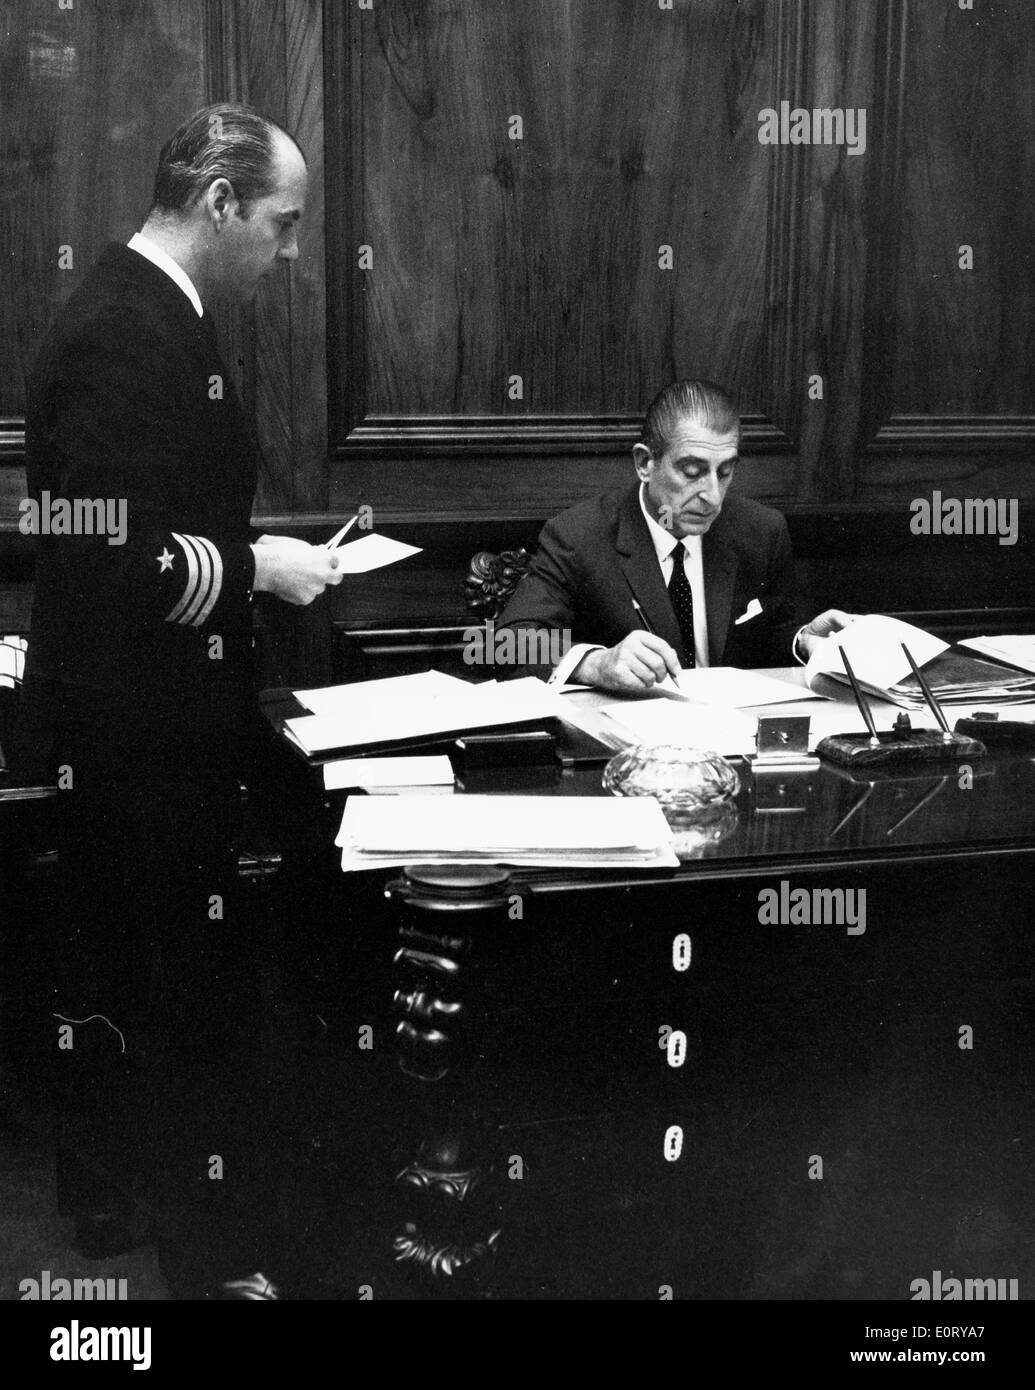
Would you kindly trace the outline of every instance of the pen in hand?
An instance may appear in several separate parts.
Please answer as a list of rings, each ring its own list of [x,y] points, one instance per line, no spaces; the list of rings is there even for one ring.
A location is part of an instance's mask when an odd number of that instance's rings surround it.
[[[330,540],[324,543],[325,548],[330,549],[337,548],[348,532],[358,519],[360,513],[356,513]]]
[[[635,597],[632,600],[632,604],[638,615],[646,631],[655,636],[658,635],[646,614]]]
[[[638,616],[645,630],[653,636],[658,637],[658,634],[637,599],[633,596],[632,601],[632,605]],[[673,678],[678,682],[678,675]],[[677,664],[677,672],[679,672],[678,662]]]

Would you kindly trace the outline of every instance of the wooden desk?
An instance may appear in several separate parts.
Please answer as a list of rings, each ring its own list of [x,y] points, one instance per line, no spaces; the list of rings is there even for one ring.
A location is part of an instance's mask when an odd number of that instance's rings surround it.
[[[475,893],[426,887],[422,895],[396,873],[388,890],[398,934],[388,949],[381,903],[385,874],[352,875],[335,890],[342,922],[365,940],[374,1036],[395,1032],[394,1057],[371,1057],[372,1122],[395,1175],[394,1264],[374,1296],[412,1296],[427,1288],[465,1296],[657,1298],[665,1286],[678,1298],[908,1298],[910,1280],[953,1268],[968,1276],[1026,1277],[1001,1262],[1031,1260],[1030,1246],[1009,1242],[1030,1165],[1033,949],[1027,919],[1035,834],[1035,759],[1018,753],[910,777],[861,784],[829,766],[787,777],[783,797],[744,769],[735,822],[721,841],[704,845],[677,870],[622,873],[520,871]],[[600,792],[600,770],[493,778],[493,789],[573,796]],[[786,919],[792,895],[804,893],[822,920]]]

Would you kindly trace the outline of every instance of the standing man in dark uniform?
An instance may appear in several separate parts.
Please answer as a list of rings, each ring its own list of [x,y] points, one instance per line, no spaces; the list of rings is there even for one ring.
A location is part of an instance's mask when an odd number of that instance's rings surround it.
[[[306,160],[290,135],[248,108],[223,103],[197,112],[161,150],[149,219],[128,246],[110,244],[60,314],[42,348],[31,384],[27,426],[28,486],[41,523],[21,738],[62,787],[61,869],[67,893],[52,1023],[63,1099],[59,1141],[59,1203],[74,1218],[83,1254],[114,1254],[157,1234],[163,1270],[175,1295],[277,1298],[270,1272],[269,1194],[260,1183],[267,1156],[249,1150],[229,1106],[235,1055],[246,1052],[247,932],[235,895],[240,789],[257,746],[258,718],[252,674],[251,595],[264,590],[291,604],[307,604],[341,579],[334,551],[250,530],[256,477],[256,447],[217,344],[210,311],[213,297],[251,298],[262,278],[298,256],[296,229],[306,202]],[[62,534],[61,503],[70,515],[93,516],[92,534]],[[115,516],[125,521],[116,533],[98,524]]]

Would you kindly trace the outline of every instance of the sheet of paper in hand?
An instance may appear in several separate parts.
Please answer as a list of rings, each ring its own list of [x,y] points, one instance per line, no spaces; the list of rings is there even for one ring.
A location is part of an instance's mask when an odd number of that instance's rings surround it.
[[[338,556],[340,572],[347,574],[365,573],[397,562],[421,552],[421,548],[370,532],[365,536],[335,548],[334,553]]]

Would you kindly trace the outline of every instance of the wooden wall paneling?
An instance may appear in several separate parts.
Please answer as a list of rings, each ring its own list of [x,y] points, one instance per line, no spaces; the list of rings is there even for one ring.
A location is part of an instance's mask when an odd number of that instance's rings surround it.
[[[296,136],[306,156],[310,176],[307,209],[299,233],[299,259],[292,265],[289,286],[289,306],[292,467],[292,511],[326,509],[329,498],[327,397],[328,387],[326,332],[326,282],[323,49],[323,6],[316,0],[287,0],[285,18],[285,64],[287,72],[286,127]]]
[[[860,472],[869,491],[905,484],[911,493],[952,482],[955,495],[983,495],[1003,489],[1015,496],[1035,496],[1035,228],[1030,189],[1035,173],[1035,114],[1030,96],[1035,85],[1035,24],[1030,6],[1019,0],[1003,0],[979,13],[902,2],[901,171],[893,240],[886,238],[887,290],[884,305],[886,367],[869,412],[869,453]],[[964,244],[974,247],[974,269],[960,269],[957,251]]]
[[[890,153],[885,136],[886,113],[894,99],[890,67],[882,60],[898,0],[838,0],[833,4],[807,4],[809,39],[808,81],[800,103],[805,109],[866,110],[866,146],[864,154],[851,154],[847,145],[807,144],[790,148],[807,166],[805,226],[802,247],[802,272],[808,289],[798,329],[804,344],[805,374],[797,387],[802,396],[801,465],[796,497],[802,501],[848,501],[854,497],[862,399],[871,358],[868,351],[867,290],[879,248],[870,243],[872,199]],[[823,381],[823,399],[808,399],[808,377],[817,374]]]
[[[357,269],[358,247],[365,242],[364,213],[354,194],[365,182],[364,143],[354,135],[361,128],[364,98],[363,30],[341,6],[323,4],[324,124],[327,291],[327,413],[330,447],[347,437],[367,415],[363,359],[366,334],[365,278]],[[332,500],[335,489],[333,475],[330,481]]]
[[[216,312],[225,357],[235,376],[245,407],[256,426],[261,457],[255,510],[287,511],[293,506],[288,270],[285,266],[262,282],[252,304],[220,304]],[[209,40],[213,48],[208,56],[209,100],[242,100],[279,122],[286,121],[287,96],[284,63],[285,0],[222,0],[211,12]]]
[[[909,7],[910,82],[905,83],[904,179],[901,202],[899,310],[893,381],[893,409],[932,415],[1032,415],[1035,378],[1035,215],[1030,194],[1035,175],[1033,91],[1035,87],[1035,16],[1025,0],[999,0],[981,14],[915,4]],[[957,249],[963,242],[974,246],[974,270],[960,270]]]
[[[437,507],[452,478],[455,506],[465,513],[482,459],[513,454],[556,458],[566,503],[598,486],[591,471],[567,466],[584,454],[628,456],[640,410],[664,379],[706,371],[745,388],[746,450],[789,448],[788,435],[772,416],[793,420],[793,401],[767,385],[766,344],[774,337],[786,345],[797,293],[795,199],[785,197],[776,220],[785,236],[770,252],[763,230],[771,191],[770,164],[757,139],[757,113],[770,89],[776,34],[762,0],[731,8],[718,0],[668,13],[609,2],[594,6],[533,0],[466,8],[387,1],[370,13],[349,7],[325,8],[328,99],[332,441],[338,444],[331,500],[348,497],[376,471],[382,491],[368,500],[396,513]],[[508,467],[495,486],[495,507],[523,512],[542,488],[544,465]],[[513,372],[525,377],[526,400],[507,404],[500,387]],[[359,271],[354,253],[361,242],[374,246],[375,270]],[[518,113],[526,122],[523,142],[507,141],[507,117]],[[675,271],[658,270],[659,245],[673,246]],[[362,466],[367,453],[377,454],[380,468]]]
[[[766,235],[768,290],[763,388],[769,416],[800,449],[804,398],[803,386],[808,369],[801,325],[805,289],[803,239],[808,167],[799,147],[768,146],[769,181]],[[812,11],[811,0],[779,0],[764,13],[772,26],[772,51],[771,86],[760,106],[772,106],[784,98],[801,105],[807,86],[811,59]],[[758,138],[758,109],[745,112],[745,121],[754,140]],[[783,495],[796,492],[797,477]],[[738,488],[743,481],[738,467]]]
[[[1018,545],[1002,548],[990,537],[916,537],[910,532],[907,507],[855,504],[831,506],[817,503],[800,506],[787,513],[805,607],[817,612],[833,604],[854,611],[907,611],[933,614],[929,623],[947,631],[954,624],[960,631],[1030,631],[1035,624],[1035,506],[1021,507]],[[328,598],[334,627],[358,636],[388,630],[432,634],[445,627],[471,624],[464,602],[463,581],[470,558],[477,551],[534,545],[543,520],[542,516],[487,521],[455,519],[415,522],[397,532],[425,548],[424,554],[374,574],[347,581]],[[955,621],[952,610],[973,610]]]
[[[441,458],[418,454],[405,459],[378,456],[374,451],[335,465],[332,475],[332,511],[349,515],[363,502],[373,507],[375,526],[405,526],[422,519],[491,522],[498,518],[555,515],[576,500],[625,485],[632,479],[631,442],[606,454],[591,450],[565,455],[546,449],[540,454],[528,449],[518,455],[472,451]],[[738,465],[737,491],[776,504],[794,492],[796,461],[792,455],[760,453],[743,457]]]
[[[324,220],[322,126],[322,8],[315,0],[223,0],[211,9],[207,40],[208,100],[244,100],[295,134],[307,158],[310,178],[306,215],[299,229],[300,258],[264,280],[252,306],[221,308],[220,329],[245,405],[255,423],[262,457],[254,514],[257,522],[274,529],[266,519],[278,515],[278,531],[294,531],[293,514],[327,509],[327,378],[325,332]],[[264,685],[318,684],[331,680],[332,646],[328,599],[300,608],[267,602],[261,611]]]
[[[884,427],[860,468],[859,502],[910,501],[918,497],[931,498],[933,490],[938,489],[944,497],[985,497],[1031,499],[1034,456],[1026,430],[1017,441],[1012,439],[1005,424],[984,420],[947,421],[927,416],[906,417],[909,437],[899,438],[899,425]],[[971,436],[961,446],[957,439],[957,432]]]
[[[242,100],[271,117],[296,136],[307,158],[310,176],[309,201],[299,232],[300,259],[264,280],[252,306],[219,306],[220,331],[244,401],[255,422],[263,461],[255,506],[258,515],[325,508],[327,501],[327,470],[324,233],[322,127],[322,12],[315,0],[225,0],[209,9],[206,55],[208,100]]]
[[[149,205],[157,150],[184,112],[201,104],[202,0],[120,0],[63,10],[49,0],[0,0],[0,238],[0,325],[0,532],[5,582],[19,561],[23,539],[17,532],[18,504],[25,495],[24,420],[26,385],[32,364],[53,317],[109,240],[126,241],[142,224]],[[72,266],[59,268],[59,247],[71,247]]]
[[[118,0],[61,11],[53,0],[0,0],[0,23],[6,40],[0,47],[0,89],[4,98],[0,129],[0,250],[5,264],[16,269],[0,278],[0,413],[13,418],[12,431],[21,428],[28,371],[43,336],[58,309],[110,239],[127,240],[142,223],[149,204],[157,149],[185,110],[200,105],[202,93],[199,64],[202,30],[202,0]],[[72,247],[73,268],[59,269],[59,246]]]

